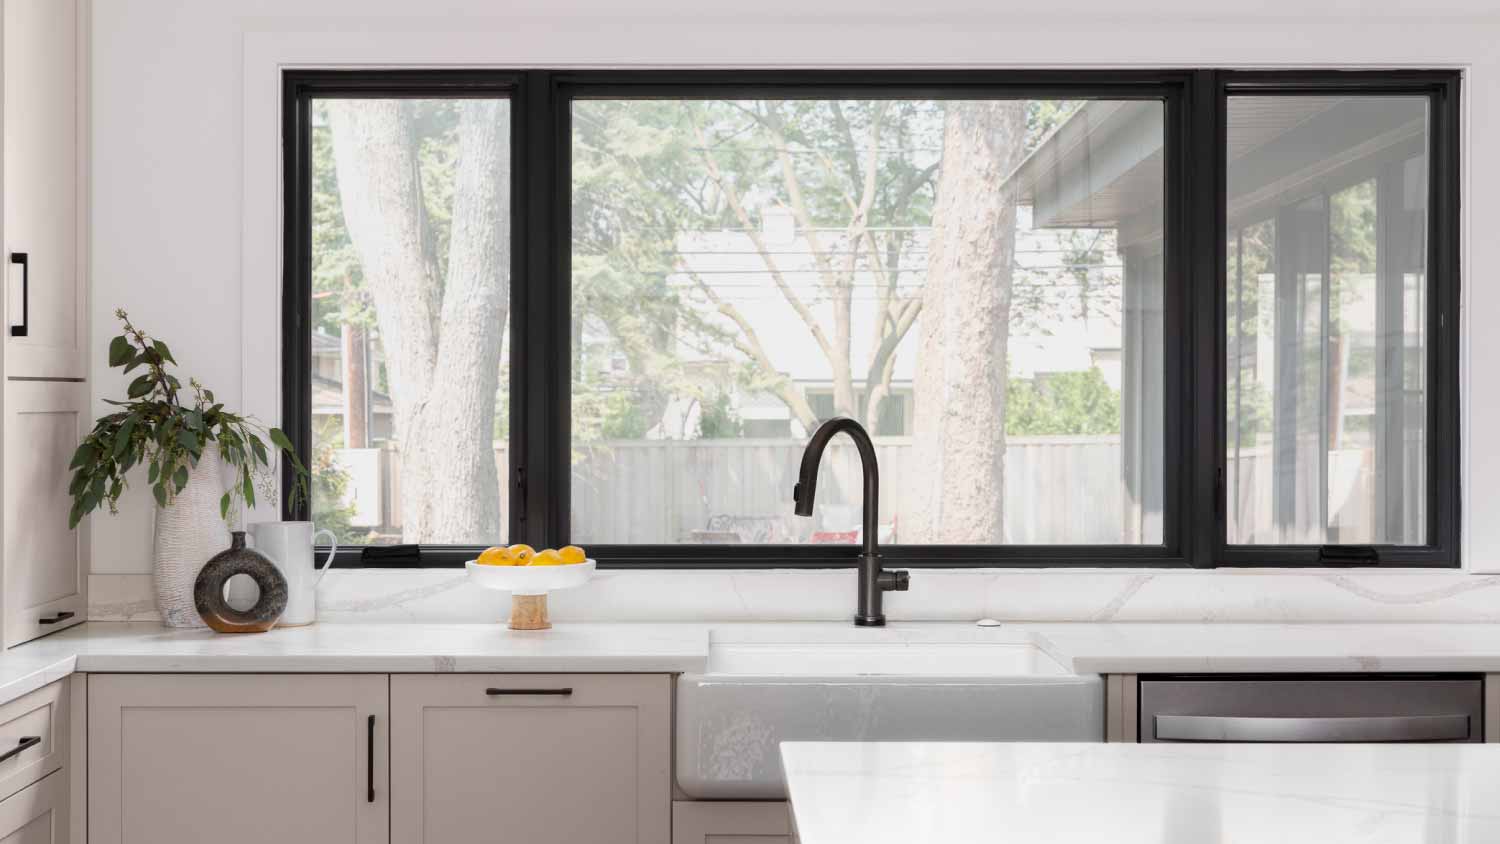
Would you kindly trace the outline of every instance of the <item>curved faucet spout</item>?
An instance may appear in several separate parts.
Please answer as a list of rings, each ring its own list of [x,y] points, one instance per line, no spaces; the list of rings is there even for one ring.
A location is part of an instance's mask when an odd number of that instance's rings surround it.
[[[794,512],[799,516],[812,516],[819,465],[829,441],[838,433],[846,433],[855,444],[860,455],[863,475],[862,524],[862,550],[859,566],[858,610],[855,616],[855,624],[861,626],[882,626],[886,622],[881,606],[884,591],[905,591],[908,587],[908,573],[904,571],[884,572],[881,567],[878,549],[879,483],[878,461],[872,440],[864,427],[854,420],[846,417],[835,417],[823,423],[813,434],[803,454],[799,472],[799,480],[794,489]]]

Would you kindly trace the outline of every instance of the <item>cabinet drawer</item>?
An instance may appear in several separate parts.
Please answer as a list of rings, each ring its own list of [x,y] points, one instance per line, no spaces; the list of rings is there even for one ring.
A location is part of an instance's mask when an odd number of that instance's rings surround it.
[[[789,804],[783,801],[750,802],[732,801],[678,801],[673,803],[673,844],[792,844]]]
[[[0,762],[0,799],[10,796],[63,766],[67,751],[68,707],[69,697],[63,681],[58,681],[0,707],[0,755],[14,754]]]
[[[0,844],[66,844],[70,841],[67,782],[65,773],[55,773],[13,795],[0,801]]]

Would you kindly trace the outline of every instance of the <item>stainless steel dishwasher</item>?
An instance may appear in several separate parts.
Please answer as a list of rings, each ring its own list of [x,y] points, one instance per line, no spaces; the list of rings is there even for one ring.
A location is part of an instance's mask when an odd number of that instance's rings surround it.
[[[1290,743],[1339,742],[1481,742],[1483,738],[1483,679],[1477,675],[1289,675],[1261,676],[1190,675],[1141,677],[1139,683],[1139,742],[1267,742]]]

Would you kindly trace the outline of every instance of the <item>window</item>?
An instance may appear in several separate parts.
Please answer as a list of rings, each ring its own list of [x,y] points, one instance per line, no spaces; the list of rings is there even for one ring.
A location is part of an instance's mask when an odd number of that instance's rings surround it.
[[[874,434],[882,471],[881,540],[900,544],[1103,545],[1161,543],[1160,501],[1142,503],[1139,492],[1162,485],[1162,432],[1125,415],[1125,406],[1161,407],[1161,274],[1127,262],[1125,255],[1161,252],[1164,182],[1159,158],[1116,174],[1095,153],[1121,144],[1161,142],[1166,120],[1162,99],[587,99],[572,103],[572,538],[583,543],[854,542],[860,525],[860,465],[851,443],[839,442],[826,459],[815,518],[795,519],[788,503],[803,446],[819,422],[837,415],[855,418]],[[777,422],[784,434],[773,440],[745,436],[745,418]],[[1138,465],[1126,472],[1126,438],[1142,442]],[[1121,349],[1139,370],[1125,378]],[[1120,220],[1128,217],[1139,227],[1121,236]]]
[[[488,544],[506,535],[509,370],[506,337],[510,314],[511,106],[506,96],[370,96],[368,91],[334,91],[306,100],[310,308],[310,462],[313,472],[311,517],[346,544]]]
[[[1447,73],[1049,72],[689,72],[287,71],[284,424],[315,474],[309,516],[341,535],[340,565],[455,565],[489,543],[584,544],[606,565],[851,565],[860,525],[859,463],[851,445],[835,441],[824,460],[814,518],[791,516],[791,489],[806,437],[826,418],[852,416],[874,436],[881,466],[880,541],[888,558],[914,565],[1456,564],[1456,75]]]
[[[1454,427],[1450,363],[1453,330],[1433,317],[1454,284],[1433,285],[1433,160],[1449,153],[1441,147],[1444,126],[1434,117],[1443,100],[1396,85],[1361,89],[1305,82],[1280,86],[1274,78],[1246,88],[1229,87],[1225,100],[1226,418],[1225,487],[1226,550],[1318,548],[1321,559],[1338,561],[1373,554],[1389,559],[1419,560],[1447,535],[1430,522],[1452,516],[1451,444],[1434,443],[1433,431],[1447,441]]]

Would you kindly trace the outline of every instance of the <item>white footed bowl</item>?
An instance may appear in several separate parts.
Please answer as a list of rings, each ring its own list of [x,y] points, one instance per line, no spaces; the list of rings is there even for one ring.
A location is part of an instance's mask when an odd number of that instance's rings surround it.
[[[579,564],[548,566],[504,566],[482,565],[473,560],[467,561],[466,566],[470,581],[484,588],[528,596],[545,595],[553,591],[574,588],[585,584],[593,577],[596,567],[596,561],[589,559]]]

